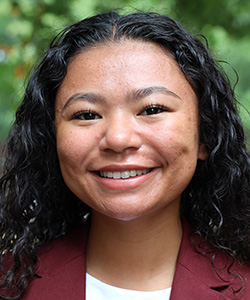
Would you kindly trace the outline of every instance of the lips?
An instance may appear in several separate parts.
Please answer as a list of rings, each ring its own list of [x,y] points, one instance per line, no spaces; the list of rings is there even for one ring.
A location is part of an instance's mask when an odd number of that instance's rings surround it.
[[[132,177],[136,177],[139,176],[144,175],[152,171],[152,168],[148,168],[150,169],[137,170],[133,170],[117,171],[100,171],[98,175],[101,177],[115,179],[127,179]]]

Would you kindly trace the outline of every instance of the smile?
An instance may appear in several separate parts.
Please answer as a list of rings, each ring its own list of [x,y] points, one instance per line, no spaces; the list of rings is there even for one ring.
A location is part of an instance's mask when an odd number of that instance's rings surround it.
[[[142,175],[146,174],[152,171],[152,168],[148,169],[140,170],[121,171],[123,172],[116,171],[112,172],[113,171],[109,171],[99,172],[99,174],[100,176],[105,178],[120,179],[125,179]]]

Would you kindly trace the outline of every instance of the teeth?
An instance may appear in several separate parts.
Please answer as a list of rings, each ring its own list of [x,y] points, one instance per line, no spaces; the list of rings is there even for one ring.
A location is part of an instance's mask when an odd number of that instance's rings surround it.
[[[124,180],[125,179],[130,177],[130,172],[128,171],[123,171],[125,172],[121,172],[121,176]]]
[[[114,177],[113,176],[112,172],[104,172],[107,173],[107,177],[110,178]]]
[[[134,177],[142,175],[149,173],[152,169],[146,169],[142,170],[133,170],[120,172],[118,171],[110,172],[112,171],[104,172],[100,172],[100,176],[103,177],[111,178],[116,179],[126,179],[132,177]]]
[[[131,172],[130,170],[130,177],[135,177],[137,174],[136,170],[132,170]]]
[[[140,170],[136,171],[136,172],[138,176],[141,175],[142,175],[142,170]]]
[[[113,176],[111,176],[115,179],[117,179],[121,177],[121,173],[119,172],[113,172]]]

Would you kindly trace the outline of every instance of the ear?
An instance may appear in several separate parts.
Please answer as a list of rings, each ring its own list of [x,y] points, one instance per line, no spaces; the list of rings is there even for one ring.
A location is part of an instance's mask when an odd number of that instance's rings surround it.
[[[202,160],[206,160],[208,158],[209,154],[207,151],[206,146],[206,145],[202,143],[202,144],[199,145],[198,159]]]

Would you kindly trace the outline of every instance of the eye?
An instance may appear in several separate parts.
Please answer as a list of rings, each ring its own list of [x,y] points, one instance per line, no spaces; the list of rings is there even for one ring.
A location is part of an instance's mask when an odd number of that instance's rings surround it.
[[[91,110],[88,110],[84,111],[80,111],[76,113],[75,112],[72,118],[72,119],[87,120],[92,120],[99,119],[102,117],[99,114]]]
[[[153,104],[149,104],[151,105],[148,105],[142,109],[142,111],[138,114],[141,115],[152,115],[162,113],[162,112],[169,111],[165,106],[161,105]]]

